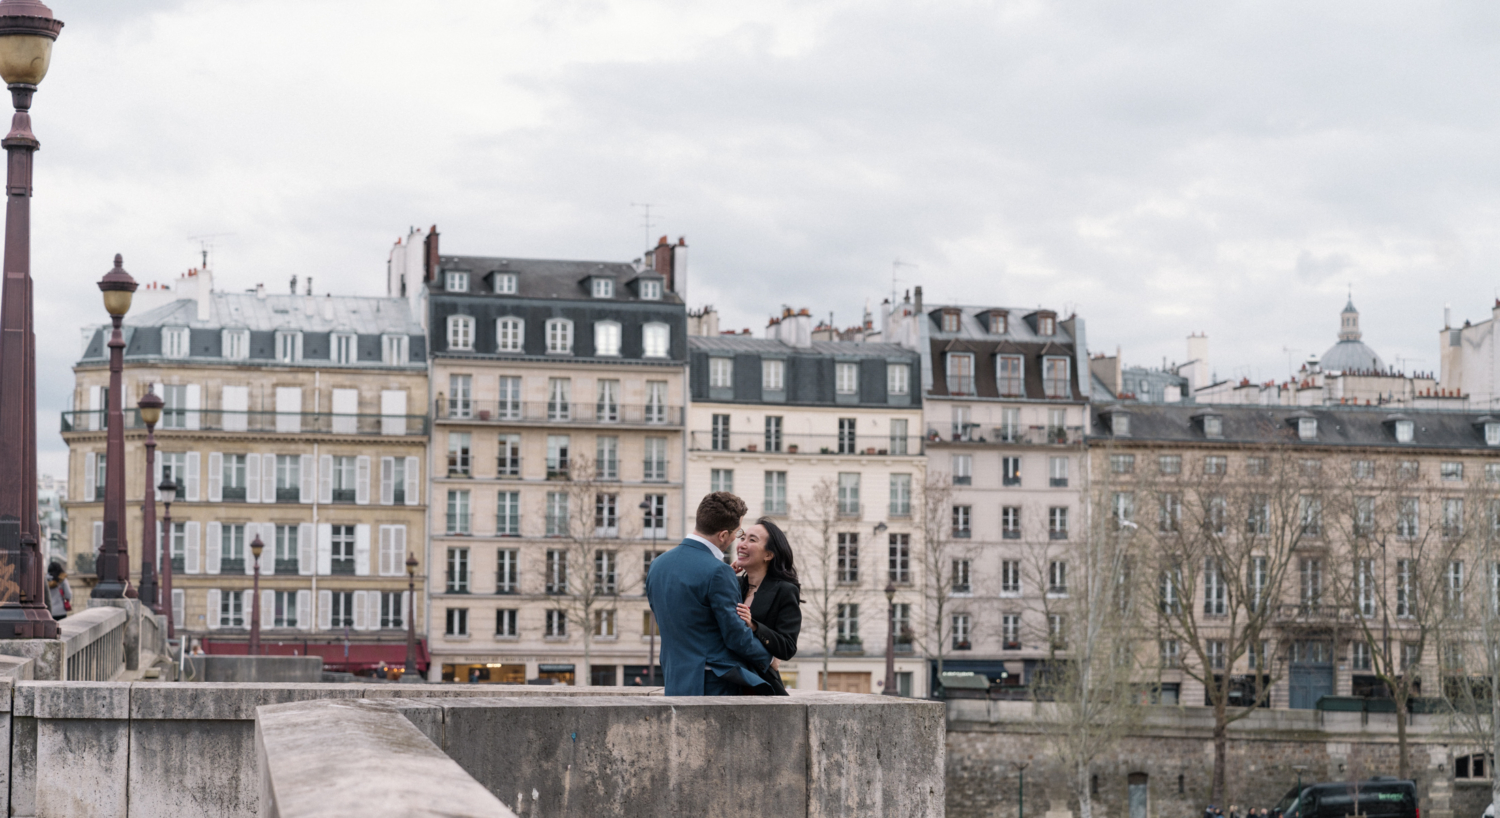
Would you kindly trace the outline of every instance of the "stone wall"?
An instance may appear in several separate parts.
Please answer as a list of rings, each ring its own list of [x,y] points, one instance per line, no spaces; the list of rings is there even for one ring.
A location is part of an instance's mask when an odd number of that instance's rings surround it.
[[[1232,726],[1228,748],[1226,814],[1230,805],[1270,807],[1295,785],[1299,765],[1304,783],[1397,774],[1394,714],[1327,713],[1315,711],[1266,710]],[[948,702],[947,813],[950,818],[1017,818],[1020,781],[1016,765],[1025,762],[1025,812],[1035,817],[1049,812],[1078,814],[1069,786],[1070,774],[1063,770],[1029,703],[957,700]],[[1152,707],[1142,727],[1096,763],[1096,816],[1127,817],[1127,781],[1130,774],[1147,774],[1149,818],[1198,818],[1210,802],[1213,762],[1211,711],[1207,708]],[[1453,782],[1453,756],[1475,751],[1449,734],[1445,715],[1415,715],[1409,730],[1409,760],[1418,785],[1424,818],[1479,818],[1489,800],[1489,782]]]

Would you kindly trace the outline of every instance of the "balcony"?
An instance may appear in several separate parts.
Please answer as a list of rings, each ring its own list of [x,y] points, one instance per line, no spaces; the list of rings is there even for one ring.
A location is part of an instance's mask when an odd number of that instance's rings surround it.
[[[683,424],[683,407],[652,404],[604,404],[593,402],[540,401],[536,402],[465,401],[437,400],[435,404],[435,419],[440,422],[511,424],[520,423],[610,425],[679,426]]]
[[[1038,446],[1081,444],[1084,438],[1084,430],[1080,427],[1068,427],[1022,426],[1014,427],[1002,426],[990,427],[986,433],[976,425],[971,424],[972,427],[962,432],[946,434],[935,427],[929,427],[925,439],[930,443],[987,444]]]
[[[861,434],[851,440],[847,435],[782,434],[779,448],[767,449],[765,436],[762,431],[748,432],[713,433],[708,431],[695,431],[690,433],[690,448],[695,451],[723,451],[727,452],[808,455],[914,456],[922,454],[921,438],[913,435],[892,438],[889,434]]]
[[[946,379],[947,385],[947,391],[950,396],[971,396],[976,394],[975,387],[975,380],[972,376],[948,375]]]
[[[1348,606],[1318,603],[1295,603],[1277,605],[1275,612],[1275,619],[1278,625],[1287,626],[1300,625],[1310,627],[1325,627],[1353,621],[1353,611]]]
[[[159,424],[156,429],[158,434],[169,434],[180,431],[203,431],[308,434],[419,436],[428,434],[427,416],[421,415],[382,415],[229,411],[203,409],[182,412],[181,422],[168,426]],[[104,410],[62,412],[61,429],[62,433],[100,431],[104,429]],[[124,411],[126,430],[145,429],[137,408]]]

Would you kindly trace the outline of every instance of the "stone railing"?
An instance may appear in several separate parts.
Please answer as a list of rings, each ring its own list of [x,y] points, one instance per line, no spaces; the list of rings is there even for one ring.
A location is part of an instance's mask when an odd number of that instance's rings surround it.
[[[126,667],[126,634],[129,612],[125,609],[109,607],[90,608],[67,617],[59,623],[59,638],[63,645],[63,681],[111,681],[122,675]]]

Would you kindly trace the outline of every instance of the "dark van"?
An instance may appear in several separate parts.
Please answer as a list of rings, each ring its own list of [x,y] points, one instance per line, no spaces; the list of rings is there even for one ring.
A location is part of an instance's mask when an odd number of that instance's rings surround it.
[[[1300,793],[1293,787],[1274,808],[1286,818],[1347,818],[1351,816],[1368,816],[1372,818],[1420,818],[1415,782],[1391,777],[1378,777],[1367,781],[1311,784],[1303,786]]]

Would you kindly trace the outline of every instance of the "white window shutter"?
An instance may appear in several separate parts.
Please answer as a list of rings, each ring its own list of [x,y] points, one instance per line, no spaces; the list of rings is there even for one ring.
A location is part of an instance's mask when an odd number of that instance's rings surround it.
[[[275,575],[276,553],[276,525],[271,523],[260,524],[260,533],[264,547],[261,563],[261,571],[263,575],[270,576]],[[253,537],[250,536],[249,529],[253,526],[247,525],[247,547],[249,541],[253,541]]]
[[[415,505],[419,504],[418,494],[419,490],[419,459],[413,456],[406,458],[405,471],[405,505]]]
[[[173,623],[175,628],[184,628],[185,606],[185,591],[182,589],[173,589],[171,593],[171,600]]]
[[[207,574],[216,575],[220,573],[222,552],[222,525],[218,522],[209,522],[206,526],[205,546],[206,554],[206,563],[205,570]]]
[[[382,599],[385,593],[376,591],[369,591],[367,597],[367,603],[369,607],[368,617],[369,629],[373,630],[377,630],[381,628],[381,613]]]
[[[394,457],[380,457],[380,485],[379,504],[384,505],[394,505]]]
[[[242,609],[241,614],[244,627],[248,629],[251,625],[251,619],[254,608],[253,602],[254,594],[253,590],[246,589],[241,592],[241,599]]]
[[[318,593],[318,610],[317,614],[318,628],[324,630],[329,630],[332,626],[332,593],[328,590],[320,590]]]
[[[296,619],[298,628],[304,630],[309,630],[311,626],[311,594],[310,590],[298,590],[296,596]]]
[[[186,499],[190,502],[199,502],[200,474],[200,467],[201,457],[199,452],[188,452],[186,458],[187,469],[186,482]]]
[[[378,574],[382,576],[392,576],[392,541],[393,535],[391,526],[381,525],[379,529],[379,551]]]
[[[196,521],[189,521],[184,524],[185,537],[184,570],[187,574],[200,574],[200,523]]]
[[[260,492],[260,458],[254,454],[247,454],[246,459],[246,501],[250,503],[261,503]]]
[[[361,455],[356,458],[356,504],[367,505],[370,501],[370,476],[371,460],[369,456]]]
[[[394,557],[393,558],[393,576],[399,576],[405,573],[406,543],[406,526],[402,525],[391,526]]]
[[[243,568],[245,576],[252,576],[254,572],[254,559],[250,549],[250,545],[258,531],[258,525],[253,523],[246,523],[244,526],[244,540],[242,553],[243,557]]]
[[[315,540],[314,526],[310,523],[303,523],[298,525],[298,574],[308,576],[315,574],[317,550]]]
[[[264,629],[275,627],[274,606],[274,591],[270,590],[263,590],[261,593],[261,626]]]
[[[206,620],[207,628],[211,630],[218,629],[220,625],[221,591],[217,589],[209,589],[206,594],[207,600]]]
[[[368,576],[370,572],[370,526],[366,524],[358,524],[355,528],[355,575],[360,576]]]
[[[331,523],[318,523],[317,528],[317,574],[326,576],[331,574]]]
[[[332,502],[332,479],[333,459],[331,455],[320,455],[319,460],[319,495],[318,502],[328,504]]]
[[[96,453],[89,452],[84,455],[84,466],[83,495],[79,500],[83,502],[93,502],[96,495],[96,484],[95,480],[97,469]]]
[[[218,452],[210,452],[208,460],[208,502],[222,502],[223,468],[223,454]]]
[[[364,630],[368,629],[368,620],[366,606],[366,600],[368,593],[364,591],[355,591],[352,596],[354,605],[353,618],[353,630]]]
[[[186,401],[185,429],[196,430],[201,427],[201,384],[188,384],[186,390]]]
[[[93,522],[92,541],[92,551],[97,559],[102,548],[104,523],[100,521]]]
[[[381,394],[381,434],[386,435],[403,435],[407,433],[407,393],[403,390],[384,390]]]
[[[401,607],[399,620],[402,626],[406,628],[408,618],[415,619],[412,615],[411,596],[410,591],[403,591],[401,594]]]
[[[273,503],[277,502],[276,493],[276,454],[263,454],[262,458],[261,477],[261,494],[263,503]]]
[[[90,430],[97,430],[103,428],[102,417],[100,413],[103,409],[102,386],[97,385],[89,387],[88,409],[90,413],[86,423],[82,428]]]
[[[315,460],[311,454],[301,454],[300,459],[299,492],[299,502],[309,504],[314,502],[316,485]]]

